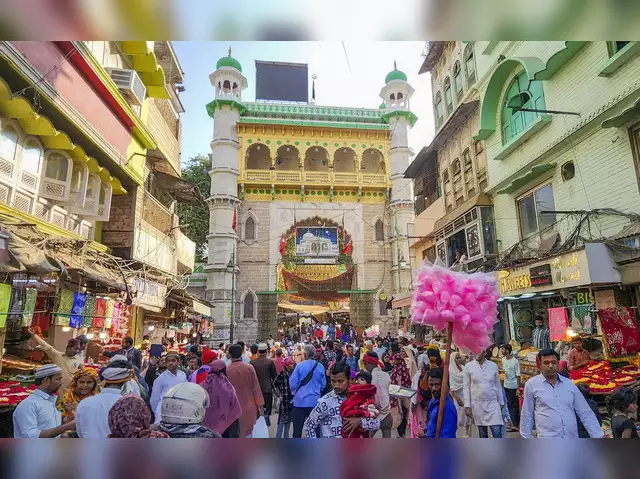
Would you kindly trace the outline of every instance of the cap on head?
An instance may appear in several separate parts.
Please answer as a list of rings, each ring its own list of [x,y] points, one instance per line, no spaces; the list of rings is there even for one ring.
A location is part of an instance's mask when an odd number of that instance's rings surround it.
[[[61,368],[54,364],[49,364],[37,369],[35,375],[35,379],[43,379],[54,375],[62,372]]]
[[[202,354],[202,364],[205,365],[217,359],[217,354],[213,351],[209,349],[206,349]]]
[[[258,352],[267,352],[268,350],[268,345],[265,343],[259,343],[258,346]]]

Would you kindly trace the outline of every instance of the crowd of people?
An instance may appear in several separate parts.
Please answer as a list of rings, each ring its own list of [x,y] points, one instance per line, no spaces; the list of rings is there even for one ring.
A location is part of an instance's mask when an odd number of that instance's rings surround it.
[[[36,372],[36,390],[15,409],[14,416],[14,437],[69,437],[92,438],[117,437],[220,437],[227,438],[268,437],[272,417],[277,417],[275,438],[371,438],[375,437],[448,438],[477,436],[502,438],[509,432],[520,432],[521,437],[602,437],[601,418],[592,400],[559,370],[560,356],[554,349],[542,349],[538,355],[539,373],[522,386],[519,362],[509,345],[503,345],[502,377],[488,350],[469,357],[459,351],[451,351],[448,369],[448,388],[439,432],[438,419],[444,376],[442,343],[425,344],[388,335],[371,340],[334,339],[335,332],[322,341],[315,337],[301,343],[268,341],[247,346],[242,342],[210,348],[199,344],[188,345],[184,355],[165,349],[160,357],[143,358],[129,337],[100,371],[81,362],[82,341],[70,340],[66,352],[49,354],[53,361]],[[610,401],[614,437],[638,437],[633,418],[637,412],[637,398],[631,390],[621,390]]]

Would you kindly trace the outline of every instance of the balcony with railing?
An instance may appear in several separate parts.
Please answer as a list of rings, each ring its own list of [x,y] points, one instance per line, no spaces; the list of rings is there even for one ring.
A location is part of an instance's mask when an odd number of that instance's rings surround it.
[[[189,274],[193,272],[195,261],[195,254],[196,250],[195,243],[184,235],[179,229],[174,230],[174,235],[176,247],[176,257],[178,274]]]
[[[241,175],[240,182],[245,184],[268,185],[324,185],[328,186],[371,187],[388,187],[390,184],[388,177],[384,174],[374,174],[358,172],[348,173],[329,171],[297,171],[291,170],[287,171],[275,170],[244,170]]]
[[[149,107],[147,126],[152,134],[157,143],[159,152],[169,163],[176,173],[180,173],[181,169],[180,160],[179,128],[178,123],[179,120],[175,118],[171,110],[168,100],[157,99],[153,98],[148,101]]]

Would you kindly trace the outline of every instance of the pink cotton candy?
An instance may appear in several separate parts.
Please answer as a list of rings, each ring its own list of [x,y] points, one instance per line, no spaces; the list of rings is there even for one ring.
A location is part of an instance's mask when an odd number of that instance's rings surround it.
[[[460,348],[476,353],[491,344],[489,336],[497,319],[497,301],[500,297],[495,276],[488,273],[476,273],[470,274],[451,271],[439,265],[424,263],[418,271],[414,283],[415,292],[412,307],[412,323],[432,326],[436,331],[445,330],[449,323],[453,323],[453,343]]]

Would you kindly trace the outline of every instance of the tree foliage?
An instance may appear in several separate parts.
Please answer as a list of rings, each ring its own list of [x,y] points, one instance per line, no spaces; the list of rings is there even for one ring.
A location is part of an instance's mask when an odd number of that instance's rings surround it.
[[[207,250],[207,236],[209,232],[209,211],[208,206],[204,203],[194,203],[178,200],[177,205],[177,213],[180,219],[180,224],[189,226],[182,228],[183,233],[196,243],[196,261],[200,260]],[[210,196],[210,177],[208,173],[211,167],[209,158],[205,155],[198,155],[191,158],[183,165],[182,172],[182,179],[197,186],[204,199]]]

